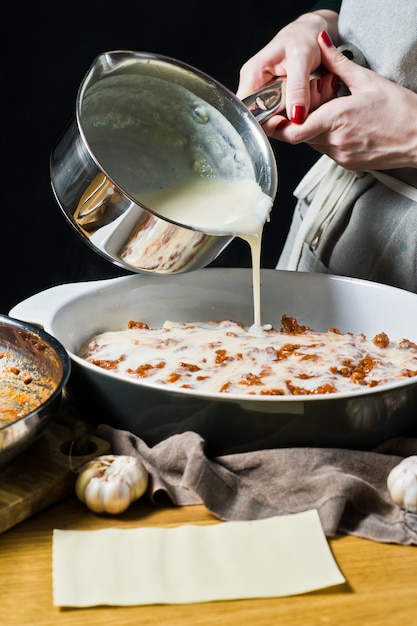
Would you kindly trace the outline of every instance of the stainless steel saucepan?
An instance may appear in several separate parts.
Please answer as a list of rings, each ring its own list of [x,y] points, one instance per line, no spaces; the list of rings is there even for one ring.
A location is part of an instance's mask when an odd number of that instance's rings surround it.
[[[252,113],[231,91],[207,75],[177,60],[159,55],[128,51],[112,51],[98,56],[82,82],[77,96],[75,117],[51,152],[50,169],[53,191],[59,204],[70,223],[88,244],[113,263],[132,271],[171,274],[185,272],[207,266],[234,237],[210,235],[159,216],[140,201],[140,196],[150,191],[169,188],[179,183],[203,177],[229,180],[254,179],[265,194],[273,200],[277,191],[278,179],[275,158],[268,139]],[[259,94],[250,106],[264,115],[266,106],[272,112],[282,105],[282,91],[277,81],[272,99],[270,89],[263,105]],[[133,261],[127,259],[126,251],[133,236],[139,253]]]

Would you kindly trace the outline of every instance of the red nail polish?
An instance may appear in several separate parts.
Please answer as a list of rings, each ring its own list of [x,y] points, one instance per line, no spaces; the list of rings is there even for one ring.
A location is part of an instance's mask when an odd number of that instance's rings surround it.
[[[338,76],[334,75],[333,74],[331,81],[331,86],[334,92],[335,90],[335,92],[339,91],[339,90],[341,86],[341,82]]]
[[[289,124],[289,120],[284,118],[277,124],[276,129],[276,130],[281,129],[285,127]]]
[[[290,121],[294,123],[299,124],[303,123],[305,119],[305,107],[302,105],[293,105],[291,108]]]
[[[327,31],[322,31],[320,34],[322,40],[327,47],[332,47],[333,45],[332,39],[331,38]]]

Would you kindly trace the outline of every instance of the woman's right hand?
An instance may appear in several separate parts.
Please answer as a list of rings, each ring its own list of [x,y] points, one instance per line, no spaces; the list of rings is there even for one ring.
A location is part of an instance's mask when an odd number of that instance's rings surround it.
[[[237,96],[243,98],[253,93],[276,77],[287,76],[286,93],[286,111],[288,119],[295,123],[302,123],[310,111],[317,107],[322,102],[335,96],[335,91],[332,82],[333,76],[328,74],[317,80],[310,81],[310,74],[321,65],[321,52],[318,42],[318,34],[324,30],[330,34],[335,42],[337,38],[337,30],[338,14],[330,9],[304,14],[280,30],[274,38],[263,48],[246,62],[241,68]],[[275,116],[273,122],[264,122],[264,129],[268,135],[268,126],[275,130],[279,122],[277,118],[286,119],[282,116]]]

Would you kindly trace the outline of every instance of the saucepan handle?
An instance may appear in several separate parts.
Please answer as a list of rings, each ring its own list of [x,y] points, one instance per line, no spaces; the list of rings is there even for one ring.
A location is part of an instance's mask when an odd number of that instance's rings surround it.
[[[242,100],[243,103],[255,117],[257,121],[261,124],[275,114],[280,114],[286,117],[286,103],[285,99],[286,77],[277,77],[265,85],[260,89]],[[363,54],[352,44],[343,44],[338,48],[347,58],[364,67],[368,66]],[[315,80],[325,74],[327,69],[320,67],[310,75],[310,80]],[[342,85],[337,95],[348,95],[349,93],[345,85]]]

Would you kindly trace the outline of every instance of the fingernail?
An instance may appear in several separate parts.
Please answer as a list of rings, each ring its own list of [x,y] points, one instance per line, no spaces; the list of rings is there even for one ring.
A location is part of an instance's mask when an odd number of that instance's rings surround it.
[[[328,31],[322,31],[320,34],[322,40],[327,47],[331,47],[333,46],[333,42],[330,36],[327,32]]]
[[[289,124],[289,120],[284,118],[277,124],[276,129],[277,130],[285,127]]]
[[[335,92],[339,91],[339,90],[341,86],[341,82],[338,76],[337,75],[333,75],[331,81],[331,86],[334,92],[335,90]]]
[[[316,81],[316,84],[318,93],[320,93],[322,92],[323,84],[323,80],[320,78],[319,77]]]
[[[305,119],[305,107],[302,105],[293,105],[291,108],[290,121],[294,123],[299,124],[303,123]]]

